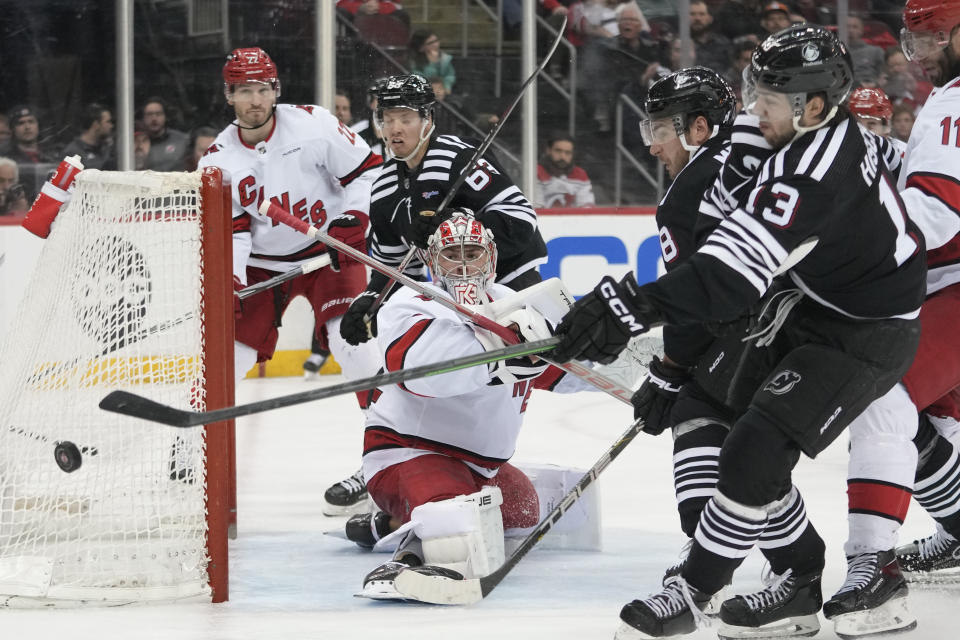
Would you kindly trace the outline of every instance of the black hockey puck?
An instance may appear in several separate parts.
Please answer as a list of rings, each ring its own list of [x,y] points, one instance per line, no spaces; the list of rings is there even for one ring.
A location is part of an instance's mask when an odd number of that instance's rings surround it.
[[[55,460],[60,469],[66,473],[70,473],[80,468],[82,463],[82,456],[80,451],[76,445],[69,441],[57,442],[55,449]]]

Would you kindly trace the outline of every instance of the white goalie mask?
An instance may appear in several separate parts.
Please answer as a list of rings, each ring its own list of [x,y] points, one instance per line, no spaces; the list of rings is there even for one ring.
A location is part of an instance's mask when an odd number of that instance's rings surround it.
[[[484,293],[488,284],[495,280],[497,255],[493,234],[474,218],[470,210],[459,210],[449,219],[440,224],[428,241],[427,258],[434,279],[461,304],[482,304],[485,300]]]

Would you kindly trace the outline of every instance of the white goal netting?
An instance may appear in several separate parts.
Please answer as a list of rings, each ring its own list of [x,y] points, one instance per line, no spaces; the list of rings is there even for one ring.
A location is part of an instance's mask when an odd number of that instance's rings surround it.
[[[0,427],[0,606],[49,606],[53,604],[112,604],[200,597],[209,599],[204,429],[173,429],[99,410],[98,401],[112,389],[126,389],[184,409],[205,410],[203,261],[200,175],[83,171],[78,178],[74,198],[58,218],[42,252],[2,348]],[[81,466],[69,473],[62,470],[54,456],[55,447],[64,440],[77,445]]]

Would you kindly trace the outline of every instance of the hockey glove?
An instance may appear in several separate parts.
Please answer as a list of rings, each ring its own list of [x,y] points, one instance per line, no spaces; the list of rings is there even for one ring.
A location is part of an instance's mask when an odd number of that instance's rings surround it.
[[[377,335],[376,320],[376,313],[371,317],[368,325],[365,319],[369,311],[377,298],[377,291],[366,290],[355,298],[341,319],[340,328],[340,334],[348,344],[356,346],[369,340]]]
[[[643,419],[644,423],[642,430],[653,435],[658,435],[669,426],[668,418],[672,407],[678,396],[681,389],[689,378],[686,368],[661,361],[655,355],[649,366],[649,373],[640,387],[631,398],[634,409],[634,419]]]
[[[550,358],[562,362],[574,359],[584,359],[606,364],[613,362],[625,347],[631,337],[645,333],[653,324],[661,320],[660,315],[639,288],[631,274],[627,274],[619,283],[609,276],[605,276],[592,292],[579,299],[564,317],[556,332],[563,339],[551,353]]]
[[[421,211],[418,215],[413,216],[406,240],[410,244],[424,250],[427,248],[428,240],[433,234],[442,222],[450,217],[446,212],[438,215],[435,211]]]
[[[244,284],[241,281],[238,276],[234,275],[233,277],[234,305],[234,310],[235,318],[238,319],[242,318],[243,313],[242,308],[242,302],[237,293],[245,288]]]
[[[366,226],[362,220],[366,218],[365,214],[358,212],[347,212],[330,222],[327,231],[328,235],[356,249],[362,253],[366,253]],[[341,265],[340,253],[332,247],[328,246],[327,252],[331,260],[331,268],[339,273]],[[342,260],[345,265],[354,260],[348,256],[344,255]]]

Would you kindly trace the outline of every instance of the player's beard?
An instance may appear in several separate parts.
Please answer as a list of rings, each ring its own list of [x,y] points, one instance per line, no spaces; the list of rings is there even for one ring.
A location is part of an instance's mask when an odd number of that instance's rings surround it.
[[[276,105],[273,105],[262,114],[258,114],[255,118],[246,114],[242,117],[237,113],[237,122],[235,124],[239,128],[247,130],[257,130],[269,124],[275,113]]]

